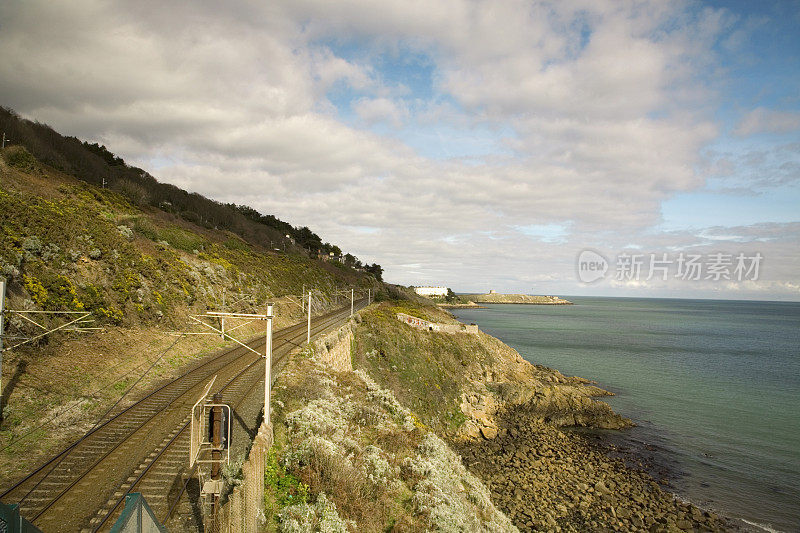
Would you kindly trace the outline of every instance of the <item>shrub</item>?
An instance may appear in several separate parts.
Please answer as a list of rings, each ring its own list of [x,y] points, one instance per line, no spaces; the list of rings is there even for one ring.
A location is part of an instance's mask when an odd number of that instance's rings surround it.
[[[156,229],[146,218],[142,217],[138,217],[134,220],[133,229],[137,232],[149,239],[155,241],[159,240],[159,236]]]
[[[168,227],[157,231],[158,239],[166,242],[171,246],[178,249],[191,253],[195,250],[202,250],[207,240],[197,235],[174,227]]]
[[[141,185],[127,179],[123,179],[116,182],[113,186],[114,190],[129,200],[133,204],[139,206],[144,206],[148,204],[149,200],[149,195],[146,189]]]
[[[48,298],[48,292],[38,279],[29,275],[23,275],[23,283],[25,288],[31,297],[32,300],[41,308],[46,306]]]
[[[273,446],[268,452],[265,464],[265,505],[268,510],[276,511],[275,507],[279,509],[289,505],[308,502],[308,486],[304,484],[294,475],[286,471],[285,466],[278,461],[276,450]]]
[[[225,241],[224,244],[225,248],[232,250],[248,251],[250,250],[250,246],[242,240],[232,238]]]
[[[6,161],[9,165],[23,171],[31,171],[35,166],[36,160],[23,146],[13,146],[6,149],[3,154]]]
[[[347,525],[339,516],[335,503],[329,500],[325,493],[320,493],[313,506],[306,503],[301,503],[284,508],[279,515],[280,531],[288,533],[310,533],[314,532],[325,533],[347,533]]]

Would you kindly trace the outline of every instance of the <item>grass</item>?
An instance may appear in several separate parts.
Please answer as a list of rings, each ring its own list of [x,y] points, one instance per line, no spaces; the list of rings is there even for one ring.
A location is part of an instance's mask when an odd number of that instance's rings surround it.
[[[382,388],[365,372],[333,372],[317,360],[318,355],[308,350],[304,356],[294,358],[279,376],[273,389],[275,442],[269,456],[266,478],[267,495],[265,505],[269,531],[387,531],[406,532],[428,530],[457,531],[513,531],[508,521],[492,506],[485,487],[464,469],[458,456],[388,390]]]
[[[355,367],[365,369],[382,386],[392,391],[399,400],[418,414],[423,423],[446,434],[452,434],[467,419],[459,407],[467,373],[467,367],[491,361],[492,355],[479,337],[471,335],[448,335],[414,329],[396,320],[396,313],[402,312],[432,321],[449,322],[454,321],[450,315],[434,307],[407,301],[382,302],[375,308],[362,313],[363,322],[356,332],[353,361]]]
[[[281,508],[291,505],[309,502],[309,487],[293,474],[287,471],[285,465],[278,461],[277,449],[273,447],[268,452],[265,464],[265,475],[264,479],[265,489],[265,499],[266,515],[268,520],[273,519]]]

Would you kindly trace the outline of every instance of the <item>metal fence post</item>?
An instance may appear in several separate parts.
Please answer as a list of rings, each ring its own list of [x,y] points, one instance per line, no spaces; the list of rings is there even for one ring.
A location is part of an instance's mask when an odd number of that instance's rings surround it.
[[[224,342],[225,338],[225,318],[223,315],[220,319],[221,328],[221,337]],[[227,289],[223,288],[222,293],[222,308],[223,312],[227,312],[226,305],[226,290]]]

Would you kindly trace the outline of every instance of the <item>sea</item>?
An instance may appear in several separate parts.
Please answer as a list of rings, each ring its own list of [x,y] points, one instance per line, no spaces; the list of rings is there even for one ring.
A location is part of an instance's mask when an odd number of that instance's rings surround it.
[[[800,302],[617,298],[567,296],[575,305],[559,306],[492,304],[485,309],[452,309],[461,322],[477,323],[481,329],[513,347],[528,361],[596,381],[599,386],[616,394],[604,399],[619,413],[633,420],[638,426],[606,435],[620,449],[642,457],[656,476],[664,475],[676,496],[746,524],[750,530],[800,532]]]

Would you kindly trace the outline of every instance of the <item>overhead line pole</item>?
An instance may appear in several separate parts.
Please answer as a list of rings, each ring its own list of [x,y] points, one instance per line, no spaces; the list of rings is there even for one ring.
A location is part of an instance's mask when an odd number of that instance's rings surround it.
[[[3,390],[2,385],[2,364],[4,344],[3,345],[4,322],[4,309],[5,303],[6,281],[5,279],[0,279],[0,409],[2,408],[2,394]],[[3,420],[3,412],[0,410],[0,420]]]
[[[271,423],[270,414],[270,401],[271,379],[271,360],[272,354],[273,304],[268,304],[267,311],[267,327],[266,336],[265,359],[265,381],[264,414],[264,422],[268,427]]]
[[[308,311],[307,334],[307,343],[309,343],[310,345],[311,327],[311,303],[312,293],[313,292],[309,291],[308,296]]]
[[[354,312],[354,289],[351,288],[351,315],[349,316],[353,316]]]
[[[222,295],[222,306],[223,312],[227,312],[226,305],[226,290],[223,286]],[[225,337],[225,317],[221,316],[220,320],[221,326],[221,334],[223,341]]]

